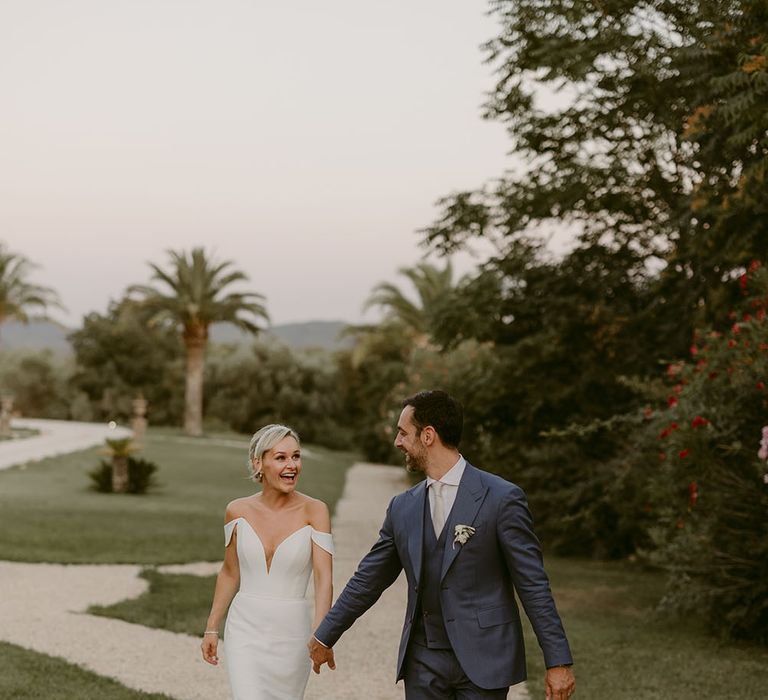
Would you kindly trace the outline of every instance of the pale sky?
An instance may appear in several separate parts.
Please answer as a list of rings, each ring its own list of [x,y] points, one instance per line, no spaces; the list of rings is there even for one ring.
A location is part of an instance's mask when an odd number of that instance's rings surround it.
[[[56,288],[70,313],[53,315],[74,326],[87,311],[105,311],[109,299],[119,297],[128,284],[149,281],[148,260],[165,263],[165,250],[203,246],[234,262],[251,277],[250,288],[264,294],[273,324],[318,319],[361,320],[361,304],[377,281],[397,281],[396,268],[416,264],[423,254],[416,230],[434,221],[436,199],[455,190],[479,186],[510,167],[510,142],[502,124],[481,120],[482,103],[493,82],[492,68],[484,64],[480,44],[496,34],[496,20],[487,16],[483,0],[0,0],[0,241],[41,265],[33,280]],[[469,258],[456,261],[460,272],[471,268]]]

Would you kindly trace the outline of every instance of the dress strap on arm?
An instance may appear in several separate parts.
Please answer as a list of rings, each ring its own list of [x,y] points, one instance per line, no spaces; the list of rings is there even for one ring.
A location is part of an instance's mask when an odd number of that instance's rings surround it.
[[[311,533],[311,538],[313,542],[332,555],[334,555],[335,551],[333,541],[332,534],[318,531],[312,528]]]
[[[229,545],[232,538],[233,533],[238,522],[241,518],[236,518],[224,524],[225,542],[225,548]]]

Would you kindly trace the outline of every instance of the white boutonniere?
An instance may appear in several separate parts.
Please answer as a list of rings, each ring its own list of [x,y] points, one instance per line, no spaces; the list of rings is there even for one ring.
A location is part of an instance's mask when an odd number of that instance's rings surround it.
[[[453,548],[455,549],[456,544],[464,545],[475,532],[475,528],[468,525],[459,524],[455,526],[454,533]]]

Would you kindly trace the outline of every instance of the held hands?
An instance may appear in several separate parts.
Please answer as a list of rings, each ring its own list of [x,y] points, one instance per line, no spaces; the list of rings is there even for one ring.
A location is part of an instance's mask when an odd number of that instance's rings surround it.
[[[327,663],[329,668],[334,671],[336,667],[333,650],[320,644],[314,636],[311,636],[307,644],[309,654],[313,664],[313,670],[316,674],[320,674],[320,669],[324,663]]]
[[[219,660],[217,655],[218,639],[218,634],[204,634],[201,644],[202,655],[204,661],[212,665],[218,665]]]
[[[570,667],[564,666],[558,666],[547,669],[545,679],[546,700],[568,700],[575,690],[575,679]]]

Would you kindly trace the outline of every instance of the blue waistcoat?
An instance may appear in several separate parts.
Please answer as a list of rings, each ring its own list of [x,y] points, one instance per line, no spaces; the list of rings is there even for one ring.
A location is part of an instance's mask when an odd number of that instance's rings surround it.
[[[435,536],[428,499],[424,509],[423,546],[423,565],[420,586],[420,598],[412,640],[415,643],[434,649],[452,649],[445,626],[440,596],[441,570],[446,542],[447,519],[439,538]]]

